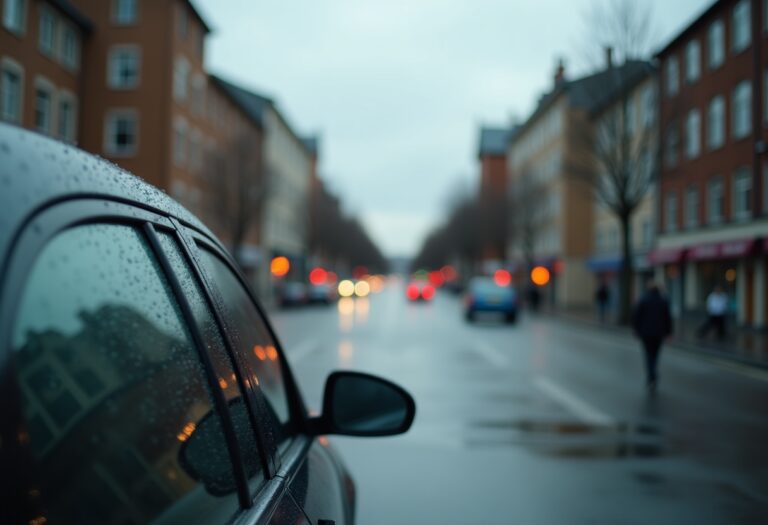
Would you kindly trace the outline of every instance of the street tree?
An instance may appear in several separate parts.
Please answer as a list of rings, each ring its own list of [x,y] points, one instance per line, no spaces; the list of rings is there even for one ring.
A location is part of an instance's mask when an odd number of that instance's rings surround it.
[[[551,192],[547,184],[539,180],[534,172],[527,168],[523,168],[513,179],[509,198],[509,227],[513,235],[514,245],[522,255],[525,265],[526,274],[535,266],[536,255],[536,244],[552,215],[549,205]]]

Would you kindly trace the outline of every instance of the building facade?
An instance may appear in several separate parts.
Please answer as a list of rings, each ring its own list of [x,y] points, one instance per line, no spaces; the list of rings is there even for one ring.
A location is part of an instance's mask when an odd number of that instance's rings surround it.
[[[666,283],[676,314],[694,316],[702,314],[707,294],[717,285],[724,286],[731,299],[731,313],[739,326],[768,327],[768,262],[768,160],[766,144],[768,137],[768,13],[765,2],[756,0],[719,0],[659,52],[660,131],[663,139],[660,187],[658,248],[653,255],[659,277]]]
[[[481,256],[483,263],[491,269],[503,263],[507,255],[508,227],[507,213],[508,203],[508,186],[507,147],[513,131],[509,128],[481,127],[478,149],[478,157],[480,172],[478,195],[484,237]]]

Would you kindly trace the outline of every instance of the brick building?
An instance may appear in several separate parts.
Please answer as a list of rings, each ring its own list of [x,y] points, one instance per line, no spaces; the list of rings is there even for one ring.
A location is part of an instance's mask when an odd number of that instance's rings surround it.
[[[506,209],[508,201],[508,184],[507,147],[513,131],[509,128],[501,128],[481,127],[478,148],[478,158],[480,165],[480,184],[478,194],[480,209],[483,216],[483,234],[487,237],[483,240],[482,259],[492,265],[497,264],[504,260],[506,256],[508,235],[506,216]]]
[[[659,52],[660,128],[663,138],[660,192],[658,248],[653,255],[659,277],[665,280],[676,314],[696,316],[701,313],[707,295],[716,284],[724,285],[732,300],[731,310],[739,325],[765,327],[768,323],[768,264],[765,259],[768,252],[768,160],[766,146],[768,118],[768,22],[765,2],[757,0],[719,0]]]

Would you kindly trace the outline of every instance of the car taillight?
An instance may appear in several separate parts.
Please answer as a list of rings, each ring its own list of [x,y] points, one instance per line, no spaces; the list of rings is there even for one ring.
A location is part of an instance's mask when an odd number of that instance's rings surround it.
[[[407,287],[406,293],[408,298],[409,299],[413,301],[417,300],[419,297],[419,291],[418,286],[412,284]]]
[[[435,289],[432,285],[427,285],[422,289],[421,293],[422,297],[426,300],[430,300],[434,297],[435,293]]]

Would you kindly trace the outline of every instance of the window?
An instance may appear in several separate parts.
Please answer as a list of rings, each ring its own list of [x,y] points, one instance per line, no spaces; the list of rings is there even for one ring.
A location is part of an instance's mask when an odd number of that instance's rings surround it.
[[[116,156],[131,156],[135,155],[138,149],[138,119],[135,111],[131,110],[114,110],[109,112],[106,118],[105,133],[105,142],[104,147],[107,155]]]
[[[23,70],[17,63],[3,59],[2,66],[0,84],[1,107],[0,108],[0,117],[3,121],[21,124],[23,92]]]
[[[77,31],[71,24],[65,24],[62,31],[61,58],[63,64],[71,69],[76,69],[79,65],[80,42]]]
[[[27,1],[25,0],[3,0],[3,26],[7,29],[17,34],[21,34],[25,33]]]
[[[200,132],[196,129],[192,129],[189,138],[189,145],[190,169],[197,171],[201,169],[203,161],[202,154],[202,137]]]
[[[656,111],[655,102],[655,89],[650,85],[643,89],[641,101],[643,126],[647,129],[651,127],[654,124]]]
[[[687,228],[694,228],[698,226],[699,222],[699,196],[698,187],[694,186],[690,186],[686,192],[685,211],[685,223]]]
[[[173,153],[174,165],[178,167],[183,167],[187,161],[187,133],[188,125],[185,119],[178,117],[174,123],[174,142]]]
[[[713,22],[708,31],[708,65],[711,70],[715,69],[722,65],[724,61],[725,51],[724,25],[721,19]]]
[[[667,194],[665,205],[665,223],[667,232],[673,232],[677,230],[677,220],[678,222],[677,213],[677,195],[673,192]]]
[[[211,384],[172,289],[142,234],[130,227],[118,225],[86,225],[67,230],[53,239],[34,263],[19,304],[17,320],[12,330],[12,344],[23,401],[23,415],[28,423],[31,457],[47,483],[41,493],[49,521],[72,523],[123,523],[129,515],[134,522],[151,522],[172,512],[175,521],[204,522],[230,521],[239,510],[233,470],[214,396]],[[238,419],[234,405],[230,404],[233,419]],[[201,482],[200,471],[208,473]]]
[[[665,71],[666,75],[666,91],[668,96],[672,96],[678,93],[679,87],[679,66],[677,58],[678,57],[672,56],[667,59]]]
[[[651,247],[653,243],[653,223],[651,218],[643,220],[641,229],[642,233],[642,247]]]
[[[714,150],[719,148],[724,144],[725,136],[725,102],[723,96],[716,96],[709,103],[707,119],[707,145],[710,150]]]
[[[692,40],[687,44],[685,52],[685,59],[686,81],[689,83],[694,83],[700,76],[701,54],[700,45],[698,40]]]
[[[689,112],[686,121],[686,144],[685,148],[686,152],[686,158],[691,159],[697,157],[700,152],[701,121],[699,110],[693,110]]]
[[[132,25],[136,23],[138,18],[138,0],[113,0],[112,7],[112,21],[117,25]]]
[[[185,5],[179,5],[178,10],[177,22],[178,26],[178,32],[181,39],[186,39],[188,32],[189,23],[188,22],[188,13]]]
[[[173,88],[174,98],[178,101],[182,101],[186,100],[188,91],[188,79],[190,72],[190,66],[188,60],[184,57],[178,57],[175,62],[174,67],[174,73]]]
[[[52,11],[46,7],[41,7],[39,22],[39,49],[46,55],[51,56],[55,54],[56,31],[56,20]]]
[[[197,72],[192,79],[192,94],[191,109],[197,115],[202,115],[205,107],[206,87],[205,76]]]
[[[737,53],[743,50],[750,45],[751,41],[750,6],[750,0],[742,0],[733,8],[732,21],[732,38],[731,45],[733,53]]]
[[[140,79],[140,49],[136,46],[117,46],[112,48],[109,53],[108,82],[109,87],[116,89],[131,89],[138,86]]]
[[[744,80],[737,85],[733,92],[732,109],[732,125],[731,134],[733,139],[740,139],[746,137],[751,131],[751,85],[748,80]]]
[[[34,119],[34,126],[36,130],[44,134],[50,135],[52,132],[52,123],[53,101],[52,90],[48,83],[38,80],[35,92]]]
[[[667,167],[672,167],[676,166],[678,160],[677,155],[679,139],[679,132],[676,123],[672,123],[667,130],[665,145],[665,162]]]
[[[209,276],[219,303],[231,328],[231,332],[235,338],[234,343],[247,362],[251,375],[255,378],[255,382],[265,395],[275,419],[276,443],[286,442],[290,434],[290,406],[283,377],[283,359],[262,318],[250,297],[234,273],[216,256],[205,250],[201,250],[201,263]]]
[[[752,203],[752,175],[749,167],[743,167],[738,170],[734,176],[732,196],[732,205],[733,211],[732,215],[734,220],[747,220],[751,217]]]
[[[718,177],[710,181],[708,185],[707,208],[708,206],[707,212],[708,222],[711,224],[717,224],[723,221],[724,207],[724,191],[722,179]]]
[[[76,138],[76,105],[74,96],[66,92],[61,92],[58,97],[59,101],[58,112],[58,137],[64,142],[74,143]]]

